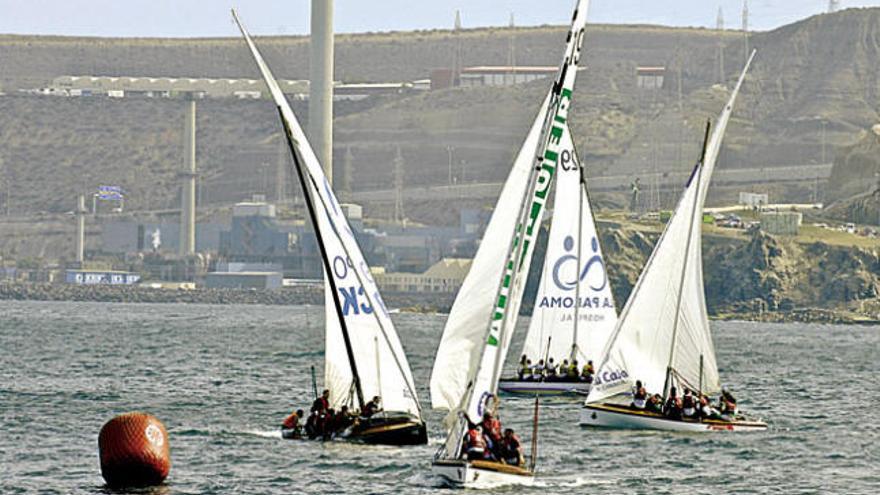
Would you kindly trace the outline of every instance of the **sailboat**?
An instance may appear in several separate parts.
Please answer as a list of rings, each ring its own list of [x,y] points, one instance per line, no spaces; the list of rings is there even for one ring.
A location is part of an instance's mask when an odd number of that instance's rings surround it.
[[[521,353],[518,376],[502,379],[499,383],[499,390],[510,394],[549,395],[574,394],[587,395],[593,377],[581,372],[581,366],[598,360],[617,322],[617,314],[587,189],[585,168],[577,156],[570,129],[567,124],[563,131],[555,191],[555,198],[547,249],[541,278],[526,338]],[[572,368],[573,374],[562,366],[555,377],[534,377],[530,371],[522,373],[523,368],[535,367],[542,361],[547,366],[568,363]]]
[[[313,226],[323,265],[325,286],[325,351],[324,384],[330,395],[329,406],[338,410],[344,405],[359,412],[372,397],[380,396],[384,411],[358,421],[342,435],[346,439],[368,443],[402,445],[427,444],[427,435],[410,368],[397,334],[351,228],[313,151],[298,121],[270,70],[233,9],[232,15],[245,40],[277,107],[296,173],[302,187],[309,216]]]
[[[533,484],[537,439],[537,402],[530,460],[526,465],[512,465],[485,459],[468,459],[463,443],[470,424],[481,419],[486,412],[499,413],[498,382],[516,323],[548,194],[555,177],[563,147],[563,142],[585,30],[588,0],[578,0],[567,39],[565,56],[554,84],[545,98],[506,180],[481,244],[450,312],[437,353],[430,382],[433,408],[450,410],[446,418],[447,438],[434,457],[431,470],[448,485],[470,487],[489,487],[507,484]]]
[[[707,314],[703,282],[701,244],[702,211],[711,178],[734,105],[754,56],[754,51],[747,62],[728,101],[710,133],[711,126],[707,126],[702,155],[692,172],[676,209],[667,224],[623,310],[617,325],[604,351],[595,380],[580,415],[580,425],[590,426],[681,431],[755,431],[767,429],[766,423],[746,419],[739,415],[710,415],[702,419],[674,419],[655,410],[634,406],[633,386],[638,381],[650,392],[662,393],[662,402],[670,398],[674,388],[692,390],[699,396],[709,396],[722,392],[720,379]]]

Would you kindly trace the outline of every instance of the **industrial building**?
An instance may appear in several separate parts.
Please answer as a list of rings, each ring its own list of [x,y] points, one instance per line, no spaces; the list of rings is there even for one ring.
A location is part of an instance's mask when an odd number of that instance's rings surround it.
[[[761,230],[772,235],[781,235],[794,236],[798,235],[800,226],[802,225],[803,214],[795,211],[787,211],[783,212],[765,212],[760,214]]]
[[[475,66],[461,69],[459,73],[453,68],[442,68],[431,71],[430,78],[430,89],[435,90],[449,88],[455,86],[507,86],[525,83],[544,78],[555,76],[559,67],[539,66]]]
[[[380,290],[390,292],[446,293],[452,294],[457,292],[469,270],[472,260],[468,259],[444,258],[433,265],[423,273],[378,273],[375,278]]]
[[[165,254],[174,254],[179,252],[181,223],[176,221],[137,222],[124,221],[111,221],[103,224],[101,249],[104,253],[113,254],[125,254],[143,252],[151,252]],[[196,227],[196,252],[218,252],[220,248],[220,241],[221,233],[229,227],[224,225],[211,223],[198,223]]]
[[[642,66],[636,68],[637,87],[640,89],[649,90],[658,90],[664,87],[666,68],[661,66]]]

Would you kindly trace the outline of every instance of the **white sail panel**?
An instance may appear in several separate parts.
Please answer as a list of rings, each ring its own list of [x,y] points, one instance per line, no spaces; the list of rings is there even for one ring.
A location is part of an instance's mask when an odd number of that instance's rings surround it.
[[[338,390],[336,394],[344,394],[342,382],[347,378],[351,380],[351,371],[339,371],[343,365],[340,355],[347,359],[347,352],[342,341],[342,354],[339,350],[342,333],[336,306],[337,300],[344,316],[366,401],[373,395],[382,395],[385,409],[391,411],[405,411],[419,416],[419,407],[410,369],[395,329],[347,220],[300,125],[270,70],[249,35],[233,11],[234,16],[278,108],[286,131],[297,156],[317,219],[316,232],[322,236],[323,249],[330,264],[339,294],[337,299],[327,294],[327,346],[325,359],[328,384]],[[376,369],[377,346],[383,369]],[[330,396],[334,403],[342,403],[339,396]]]
[[[588,196],[581,179],[581,166],[574,148],[570,129],[566,126],[561,145],[563,151],[557,173],[553,214],[542,274],[531,320],[522,353],[535,363],[542,359],[553,358],[557,364],[571,357],[573,344],[577,350],[576,358],[580,366],[591,360],[598,360],[617,322],[617,314],[594,219]]]
[[[432,407],[442,409],[456,409],[460,404],[468,386],[468,382],[479,362],[495,302],[498,280],[503,270],[518,218],[518,209],[529,186],[529,178],[550,98],[548,94],[516,158],[498,200],[480,246],[451,309],[437,353],[430,381]]]
[[[641,380],[649,393],[663,393],[669,367],[674,373],[673,381],[712,394],[719,392],[721,387],[706,308],[702,269],[701,242],[702,211],[711,178],[733,107],[753,57],[753,53],[742,73],[708,140],[702,164],[698,164],[677,207],[636,284],[604,353],[587,403],[603,402],[616,396],[625,401],[623,394],[629,392],[636,380]]]
[[[498,381],[516,322],[524,288],[547,198],[558,164],[563,129],[567,122],[584,34],[588,0],[579,0],[567,41],[565,56],[555,83],[518,157],[511,175],[517,175],[521,166],[528,174],[525,180],[519,179],[519,196],[500,198],[489,227],[499,218],[497,230],[487,231],[464,285],[473,284],[467,292],[460,292],[447,323],[432,377],[432,398],[438,406],[465,413],[471,418],[479,418],[497,394]],[[444,447],[444,456],[457,456],[466,424],[461,416],[455,416]],[[530,141],[537,126],[539,134],[534,146]],[[455,351],[461,352],[462,356],[452,357]]]
[[[650,393],[662,393],[672,348],[674,330],[681,336],[708,332],[708,321],[703,319],[699,301],[703,288],[694,286],[697,281],[696,270],[689,269],[690,276],[681,277],[685,266],[702,263],[698,250],[690,249],[683,253],[694,218],[695,197],[699,189],[698,178],[694,174],[689,184],[624,309],[616,333],[598,370],[587,402],[597,402],[630,390],[636,380],[641,380]],[[710,355],[714,366],[714,352],[711,348],[704,350]],[[680,312],[678,302],[679,293],[683,295]],[[703,361],[707,365],[708,355]],[[697,297],[693,292],[697,288]]]
[[[418,416],[418,406],[414,394],[410,369],[401,345],[367,266],[352,237],[353,247],[344,245],[345,236],[324,235],[323,242],[331,264],[334,280],[346,326],[364,397],[367,401],[377,395],[382,397],[383,407],[390,411],[404,411]],[[325,273],[325,311],[326,315],[325,380],[331,392],[331,401],[336,408],[343,404],[357,405],[353,398],[353,377],[335,305]],[[338,228],[332,219],[333,207],[329,210],[318,208],[319,225],[322,232],[332,232]]]

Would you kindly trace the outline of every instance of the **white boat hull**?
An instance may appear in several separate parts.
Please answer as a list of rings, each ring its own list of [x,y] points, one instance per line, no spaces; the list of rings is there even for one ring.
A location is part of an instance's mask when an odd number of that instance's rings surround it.
[[[495,463],[443,460],[437,460],[432,463],[432,473],[442,479],[447,486],[459,488],[488,489],[510,485],[522,485],[529,486],[534,483],[534,474],[526,470],[509,466],[500,465],[499,467],[510,469],[494,469],[486,467]]]
[[[714,420],[692,421],[675,420],[647,412],[637,411],[622,407],[600,404],[584,406],[581,410],[579,424],[583,426],[623,429],[641,429],[686,432],[700,432],[729,431],[746,432],[763,431],[767,430],[767,424],[759,421],[746,421],[740,420],[730,421]]]
[[[588,395],[591,385],[585,382],[542,381],[501,380],[499,383],[499,390],[507,394],[536,395],[548,396],[549,395]]]

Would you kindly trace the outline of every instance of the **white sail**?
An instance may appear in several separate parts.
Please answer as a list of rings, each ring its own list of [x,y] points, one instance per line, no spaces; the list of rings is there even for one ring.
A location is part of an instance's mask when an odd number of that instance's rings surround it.
[[[626,400],[624,394],[630,391],[635,381],[640,380],[650,393],[664,393],[668,368],[674,372],[673,381],[709,394],[720,392],[720,381],[706,309],[703,281],[701,247],[702,209],[732,109],[754,54],[752,54],[707,142],[702,162],[697,164],[676,209],[669,221],[628,300],[615,330],[607,345],[586,403],[594,403],[613,399]]]
[[[617,315],[591,207],[582,175],[583,169],[575,151],[570,129],[566,126],[561,146],[563,150],[557,175],[553,213],[542,275],[527,335],[522,353],[535,363],[540,359],[554,358],[555,364],[574,357],[580,365],[592,360],[598,361],[607,341],[617,323]]]
[[[477,420],[492,404],[503,364],[517,320],[536,239],[541,223],[548,194],[554,178],[562,151],[561,144],[568,117],[584,33],[588,4],[588,0],[580,0],[572,20],[565,55],[558,77],[517,158],[466,280],[454,303],[441,340],[431,379],[432,399],[434,406],[464,413]],[[457,456],[465,424],[463,417],[455,416],[444,448],[446,456]]]
[[[495,303],[499,275],[503,272],[507,254],[513,241],[514,232],[518,219],[518,208],[527,192],[535,156],[550,98],[548,93],[506,180],[479,248],[451,309],[435,360],[430,381],[432,405],[435,409],[454,409],[458,407],[481,357],[492,309]]]
[[[315,229],[326,264],[325,273],[326,332],[325,383],[331,394],[331,402],[336,406],[344,404],[353,405],[354,383],[351,361],[355,362],[364,398],[368,400],[374,395],[381,395],[385,410],[406,412],[419,416],[420,410],[410,369],[401,344],[369,269],[346,218],[301,127],[271,72],[233,10],[233,15],[246,41],[279,110],[286,134],[294,154],[297,170],[306,186],[308,206],[314,209]],[[350,345],[346,345],[340,314],[343,319]],[[336,294],[329,289],[336,286]],[[378,361],[382,369],[375,368]]]

